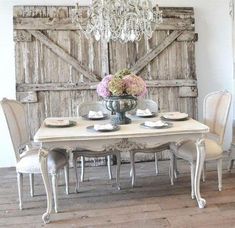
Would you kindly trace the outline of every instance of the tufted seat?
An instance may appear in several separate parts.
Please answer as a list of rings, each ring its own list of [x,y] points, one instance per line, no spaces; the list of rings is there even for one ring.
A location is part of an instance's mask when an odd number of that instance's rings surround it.
[[[25,151],[21,154],[21,158],[19,162],[16,164],[16,168],[17,172],[24,173],[32,173],[36,174],[37,173],[41,173],[40,169],[40,165],[38,155],[38,149],[31,149],[26,151]],[[49,152],[48,159],[48,172],[52,174],[52,173],[56,173],[59,169],[63,168],[67,163],[67,154],[66,150],[58,148],[55,148]]]

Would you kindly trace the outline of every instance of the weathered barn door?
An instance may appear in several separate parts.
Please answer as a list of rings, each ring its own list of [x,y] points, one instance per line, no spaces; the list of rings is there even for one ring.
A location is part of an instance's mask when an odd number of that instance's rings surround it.
[[[146,80],[148,87],[148,97],[158,102],[161,111],[173,111],[177,110],[188,113],[192,117],[197,118],[197,86],[195,68],[195,42],[198,38],[194,32],[194,13],[192,8],[162,8],[163,12],[164,22],[158,26],[151,39],[146,41],[143,37],[139,42],[123,44],[116,42],[105,43],[86,38],[71,22],[71,11],[73,7],[45,6],[14,6],[14,29],[16,76],[16,91],[17,99],[25,103],[30,121],[31,136],[33,136],[45,117],[56,116],[77,116],[77,107],[80,102],[99,99],[94,88],[101,79],[105,73],[114,73],[120,69],[128,67]],[[80,9],[86,16],[86,6]]]

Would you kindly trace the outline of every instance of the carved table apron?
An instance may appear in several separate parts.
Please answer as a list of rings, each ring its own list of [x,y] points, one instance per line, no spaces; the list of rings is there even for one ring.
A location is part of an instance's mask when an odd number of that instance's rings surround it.
[[[69,151],[77,148],[78,146],[92,151],[97,155],[97,153],[106,154],[116,154],[122,152],[128,152],[134,149],[141,149],[143,152],[145,148],[153,148],[163,143],[170,142],[177,142],[190,139],[195,141],[197,149],[197,156],[194,185],[196,198],[199,208],[204,208],[206,204],[205,199],[201,198],[200,191],[200,178],[205,156],[205,151],[204,138],[209,129],[206,125],[204,125],[199,122],[192,119],[185,121],[172,122],[173,124],[172,128],[153,129],[140,126],[144,121],[143,119],[134,118],[131,125],[121,125],[121,129],[119,131],[103,133],[87,130],[87,126],[94,125],[94,121],[89,121],[78,118],[68,118],[77,122],[76,126],[64,128],[48,128],[43,124],[35,135],[34,140],[41,143],[41,147],[48,150],[56,147],[65,148]],[[52,194],[48,176],[47,159],[48,152],[45,150],[40,150],[39,154],[39,158],[41,166],[41,170],[47,197],[47,211],[43,214],[42,218],[45,223],[50,223],[50,215],[52,208]],[[109,121],[106,120],[98,123],[106,123]],[[156,121],[158,117],[150,119]]]

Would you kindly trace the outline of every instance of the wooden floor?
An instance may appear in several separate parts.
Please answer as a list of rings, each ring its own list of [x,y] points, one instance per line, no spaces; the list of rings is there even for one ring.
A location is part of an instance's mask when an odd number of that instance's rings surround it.
[[[160,173],[157,177],[154,172],[154,162],[136,163],[137,177],[136,188],[131,188],[129,174],[130,164],[123,164],[121,168],[121,182],[122,188],[119,192],[115,187],[115,181],[108,180],[107,167],[92,167],[86,168],[86,181],[81,184],[80,193],[75,195],[74,191],[75,183],[73,169],[70,170],[70,195],[64,195],[64,188],[62,177],[58,192],[60,213],[51,215],[52,222],[47,225],[42,224],[41,216],[46,208],[45,195],[42,183],[41,177],[37,176],[35,182],[35,191],[36,195],[33,199],[29,195],[29,185],[28,176],[25,176],[24,189],[24,211],[18,210],[18,201],[15,168],[0,169],[0,226],[5,227],[105,227],[177,227],[181,228],[200,227],[235,227],[235,167],[232,173],[227,173],[226,169],[223,170],[223,192],[217,192],[217,174],[214,163],[207,165],[207,178],[206,182],[201,184],[201,195],[207,199],[207,206],[204,210],[198,208],[195,200],[191,200],[190,195],[190,176],[188,164],[182,161],[178,161],[179,167],[180,175],[174,186],[170,186],[168,175],[168,161],[160,161]]]

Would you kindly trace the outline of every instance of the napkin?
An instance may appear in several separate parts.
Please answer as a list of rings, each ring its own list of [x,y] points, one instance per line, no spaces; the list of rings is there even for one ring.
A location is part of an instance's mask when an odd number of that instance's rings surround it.
[[[95,124],[94,127],[94,129],[98,131],[99,130],[113,130],[114,128],[112,124]]]
[[[57,126],[66,126],[70,124],[70,123],[68,119],[47,119],[46,121],[45,119],[45,123],[46,125]]]
[[[97,111],[99,112],[93,111],[89,111],[88,116],[88,118],[103,118],[104,116],[102,112],[103,111]]]
[[[158,121],[145,121],[144,124],[145,126],[152,127],[161,127],[166,125],[166,123],[160,120]]]
[[[136,114],[138,116],[151,116],[152,114],[152,112],[148,109],[143,110],[141,109],[137,109]]]

